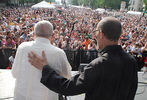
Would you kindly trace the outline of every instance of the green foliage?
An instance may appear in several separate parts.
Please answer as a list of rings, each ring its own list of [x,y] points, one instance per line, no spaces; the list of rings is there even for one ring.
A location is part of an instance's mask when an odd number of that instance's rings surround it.
[[[147,0],[143,0],[143,2],[145,5],[145,10],[147,10]]]
[[[88,6],[92,8],[99,8],[97,7],[101,8],[100,7],[104,8],[104,7],[108,8],[119,9],[120,7],[121,1],[126,1],[127,2],[127,6],[129,1],[130,0],[72,0],[72,4],[75,5],[81,5]]]
[[[28,3],[37,3],[43,1],[41,0],[19,0],[20,5],[21,4]]]
[[[147,0],[143,0],[144,4],[147,4]]]
[[[48,2],[55,2],[55,0],[45,0]]]
[[[73,0],[72,0],[72,4],[75,5],[79,5],[79,4],[78,0]],[[82,0],[79,0],[80,1]]]

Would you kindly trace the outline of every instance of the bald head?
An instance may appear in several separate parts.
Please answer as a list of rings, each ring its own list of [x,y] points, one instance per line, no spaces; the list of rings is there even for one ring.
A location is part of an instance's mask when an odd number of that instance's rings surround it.
[[[53,25],[48,21],[42,20],[44,21],[39,21],[37,24],[36,23],[34,28],[35,34],[37,36],[48,38],[53,34]]]
[[[118,41],[120,36],[122,32],[122,28],[121,24],[116,18],[112,17],[106,17],[100,21],[97,27],[97,29],[102,31],[103,34],[104,32],[104,36],[109,40],[114,41]]]

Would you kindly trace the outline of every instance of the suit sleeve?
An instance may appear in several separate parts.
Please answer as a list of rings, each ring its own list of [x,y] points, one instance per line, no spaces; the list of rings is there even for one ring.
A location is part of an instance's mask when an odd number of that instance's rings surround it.
[[[68,96],[77,95],[82,93],[86,93],[92,91],[90,90],[94,89],[94,85],[97,79],[98,74],[97,70],[90,65],[87,66],[82,73],[78,74],[73,77],[69,79],[67,79],[63,77],[58,74],[48,65],[47,65],[43,67],[42,74],[41,83],[45,85],[48,88],[54,91],[55,92]]]
[[[11,72],[13,77],[16,78],[17,78],[19,71],[19,70],[21,66],[21,62],[22,50],[20,46],[19,46],[17,50],[16,54],[13,65],[12,64],[12,68]]]

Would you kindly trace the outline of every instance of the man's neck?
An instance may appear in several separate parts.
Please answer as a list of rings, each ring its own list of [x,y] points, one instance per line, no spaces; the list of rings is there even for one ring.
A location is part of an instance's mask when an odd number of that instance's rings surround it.
[[[101,48],[100,46],[100,50],[102,50],[108,46],[117,45],[118,45],[118,41],[105,41],[103,45],[102,46]]]

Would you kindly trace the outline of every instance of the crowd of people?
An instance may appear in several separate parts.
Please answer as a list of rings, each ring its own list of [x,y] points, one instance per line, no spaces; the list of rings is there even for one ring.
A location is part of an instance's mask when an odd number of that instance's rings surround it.
[[[119,43],[126,51],[137,56],[142,58],[143,54],[143,53],[147,51],[147,16],[145,15],[130,15],[126,13],[116,11],[110,12],[112,11],[101,13],[99,13],[90,9],[82,9],[70,7],[68,8],[59,8],[61,7],[54,9],[42,9],[20,8],[1,8],[0,19],[0,49],[3,48],[8,48],[17,49],[17,48],[22,42],[35,40],[34,39],[34,33],[33,29],[36,22],[43,20],[47,20],[51,22],[53,24],[54,30],[53,34],[50,39],[51,44],[65,50],[76,50],[80,49],[85,50],[89,50],[94,51],[98,49],[97,46],[97,42],[95,39],[95,30],[98,22],[103,18],[107,16],[113,16],[120,20],[123,27],[121,38],[120,37]]]

